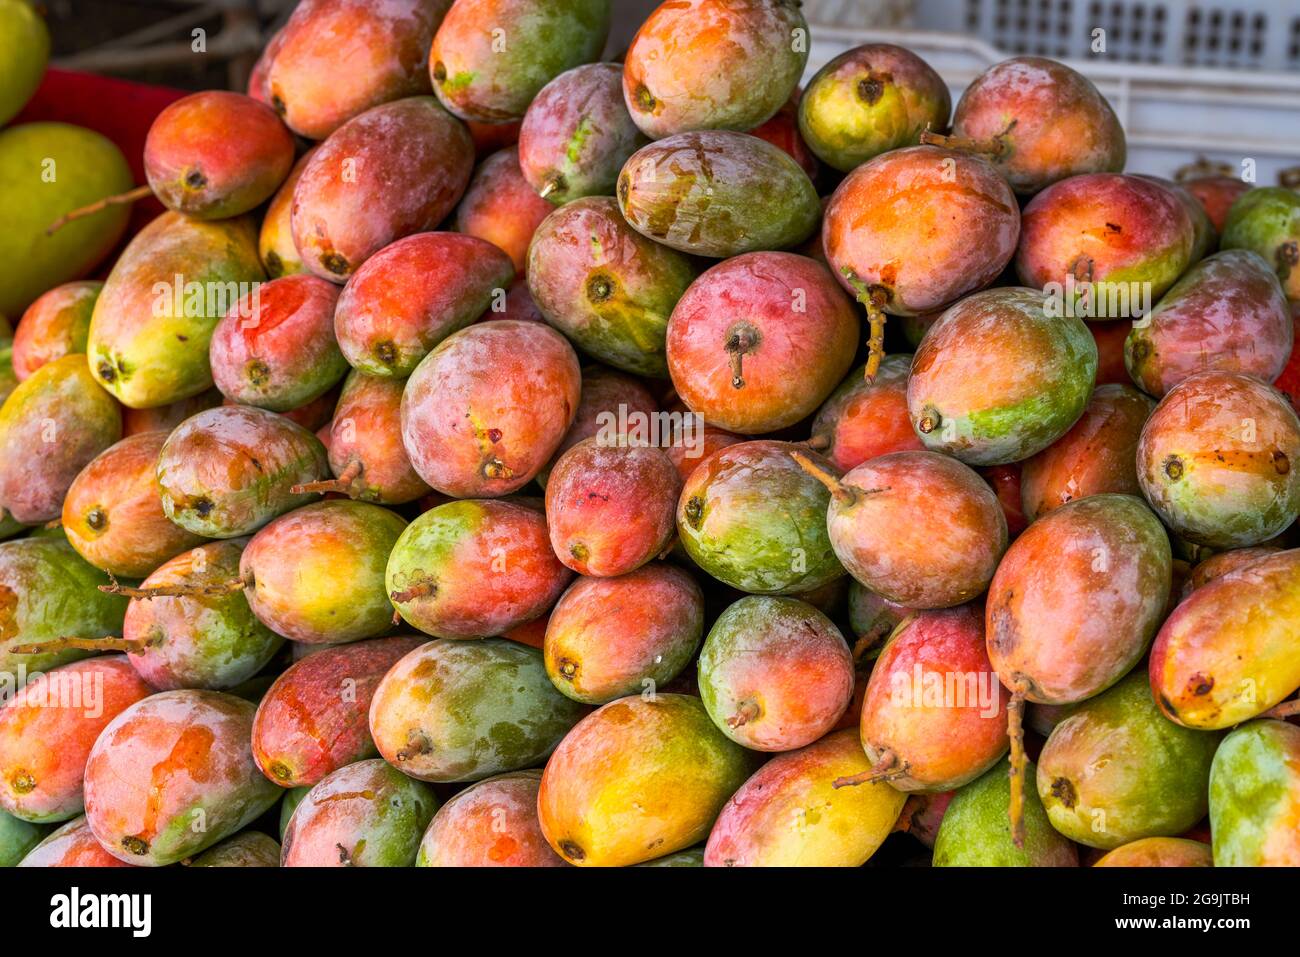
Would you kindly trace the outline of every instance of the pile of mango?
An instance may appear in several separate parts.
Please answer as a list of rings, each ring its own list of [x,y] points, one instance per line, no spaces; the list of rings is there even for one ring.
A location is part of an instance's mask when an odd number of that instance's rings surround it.
[[[1217,175],[1175,181],[1125,172],[1125,137],[1113,109],[1084,76],[1053,60],[1018,56],[984,71],[955,103],[935,70],[908,49],[869,43],[807,73],[810,32],[797,0],[673,0],[658,7],[617,60],[601,61],[613,14],[609,0],[303,0],[256,65],[246,93],[200,91],[159,114],[143,152],[148,187],[132,190],[121,156],[83,132],[34,123],[0,131],[0,311],[0,470],[0,864],[32,866],[855,866],[887,858],[945,865],[1300,866],[1300,532],[1300,361],[1292,357],[1300,287],[1300,194]],[[132,198],[147,192],[167,207],[109,263]],[[0,0],[0,48],[37,21],[21,0]],[[0,92],[8,117],[34,84]]]

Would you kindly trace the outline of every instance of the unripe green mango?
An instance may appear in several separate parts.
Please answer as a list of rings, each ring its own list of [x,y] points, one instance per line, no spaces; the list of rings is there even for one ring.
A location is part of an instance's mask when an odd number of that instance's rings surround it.
[[[1220,246],[1224,250],[1240,248],[1257,252],[1273,267],[1281,282],[1287,298],[1293,302],[1300,301],[1300,193],[1283,187],[1265,187],[1248,190],[1234,203],[1224,224]]]
[[[115,247],[125,229],[131,212],[128,206],[116,205],[66,225],[50,236],[45,230],[63,215],[108,196],[128,191],[133,185],[130,169],[120,150],[106,138],[90,130],[63,123],[41,122],[20,125],[0,131],[0,205],[5,223],[0,232],[0,313],[17,317],[35,299],[50,288],[87,274]],[[0,62],[9,64],[0,52]]]
[[[15,867],[29,851],[39,843],[50,828],[47,826],[29,823],[0,810],[0,867]]]
[[[87,346],[91,369],[96,378],[125,405],[136,409],[154,408],[200,394],[213,385],[208,348],[215,328],[226,312],[251,294],[265,277],[257,251],[258,233],[255,223],[246,217],[204,223],[172,211],[157,217],[132,240],[113,267],[94,309]]]
[[[280,844],[269,836],[260,832],[248,830],[227,839],[197,857],[190,863],[190,867],[279,867]]]
[[[4,64],[4,70],[0,74],[0,126],[6,123],[19,112],[39,87],[49,58],[50,38],[46,25],[28,0],[0,0],[0,63]]]
[[[1209,783],[1209,806],[1214,866],[1300,866],[1300,830],[1296,823],[1300,816],[1300,727],[1269,719],[1250,722],[1232,731],[1223,741],[1213,759]]]
[[[1078,706],[1054,728],[1040,756],[1037,771],[1037,790],[1053,826],[1075,842],[1109,850],[1139,838],[1180,835],[1203,818],[1207,810],[1207,788],[1212,760],[1221,735],[1217,733],[1184,728],[1164,718],[1153,699],[1146,671],[1140,667],[1106,692]]]

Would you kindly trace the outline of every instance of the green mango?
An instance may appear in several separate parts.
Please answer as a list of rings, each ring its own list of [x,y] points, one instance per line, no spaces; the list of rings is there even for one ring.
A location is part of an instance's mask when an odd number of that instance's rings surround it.
[[[15,867],[29,851],[39,843],[51,828],[47,826],[29,823],[0,810],[0,867]]]
[[[22,686],[30,675],[88,656],[92,652],[70,649],[27,655],[14,654],[10,649],[16,644],[41,643],[63,637],[95,638],[121,635],[128,599],[100,592],[97,586],[110,584],[106,575],[82,559],[64,538],[26,538],[0,544],[0,694],[8,695]]]
[[[0,131],[0,210],[4,210],[4,228],[0,230],[0,313],[16,317],[44,291],[89,273],[114,249],[126,228],[131,213],[128,205],[116,205],[68,224],[49,236],[45,230],[64,214],[132,188],[132,173],[121,151],[106,138],[90,130],[63,123],[39,122],[23,124]],[[0,62],[11,63],[0,51]]]
[[[258,254],[258,231],[254,220],[245,217],[204,223],[175,212],[167,212],[155,219],[134,238],[116,262],[95,305],[87,345],[91,369],[98,380],[124,404],[135,409],[155,408],[201,394],[213,385],[208,348],[216,325],[238,303],[245,309],[265,276]]]
[[[1211,763],[1221,736],[1215,732],[1187,729],[1164,718],[1153,698],[1146,669],[1140,667],[1102,694],[1083,703],[1055,726],[1040,756],[1037,771],[1037,789],[1051,823],[1060,832],[1078,843],[1109,850],[1141,838],[1178,836],[1201,820],[1208,809],[1207,794]]]
[[[1054,829],[1034,789],[1026,787],[1023,812],[1025,831],[1024,848],[1017,848],[1012,840],[1009,811],[1010,797],[1009,761],[1005,758],[979,778],[957,790],[946,811],[935,842],[933,866],[984,867],[1078,866],[1078,855],[1076,846]],[[1033,779],[1035,766],[1030,761],[1025,768],[1026,777]]]
[[[1276,271],[1288,299],[1293,303],[1300,301],[1300,193],[1284,187],[1265,187],[1248,190],[1232,205],[1225,222],[1220,244],[1222,250],[1239,248],[1251,250],[1262,256]]]
[[[0,341],[0,405],[5,401],[18,385],[18,380],[13,364],[13,346],[11,340]]]
[[[196,867],[279,867],[280,844],[268,835],[255,831],[245,831],[220,843],[193,859],[189,866]]]
[[[490,638],[476,641],[441,639],[428,643],[400,660],[386,675],[375,691],[370,710],[370,729],[379,753],[403,772],[420,780],[444,782],[476,781],[503,772],[538,766],[588,709],[560,694],[547,676],[541,650],[507,640]]]
[[[646,867],[704,867],[704,849],[698,847],[677,852],[633,866]]]
[[[1209,807],[1214,866],[1300,866],[1300,830],[1296,823],[1300,816],[1300,727],[1277,720],[1265,719],[1244,724],[1226,735],[1214,757],[1209,780]]]
[[[50,53],[50,37],[46,25],[28,0],[0,0],[0,62],[6,66],[0,77],[0,126],[4,125],[18,113],[37,90],[43,77]]]
[[[297,807],[311,790],[309,786],[305,786],[290,789],[285,792],[281,804],[279,820],[279,833],[282,840],[291,818]]]

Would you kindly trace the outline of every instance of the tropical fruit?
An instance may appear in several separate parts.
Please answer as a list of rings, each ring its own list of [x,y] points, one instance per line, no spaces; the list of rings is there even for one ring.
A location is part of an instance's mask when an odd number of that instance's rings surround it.
[[[41,366],[70,354],[85,353],[91,317],[96,302],[104,284],[96,280],[81,280],[62,284],[46,292],[28,307],[12,336],[13,340],[12,367],[18,381],[26,380]],[[9,338],[1,328],[0,338]]]
[[[0,811],[0,867],[11,867],[18,866],[31,850],[41,843],[48,828],[27,822]]]
[[[799,102],[799,132],[816,157],[839,171],[847,172],[882,153],[917,144],[925,130],[947,128],[952,105],[948,86],[929,64],[907,49],[887,43],[872,43],[853,48],[827,62],[810,81]]]
[[[17,114],[36,91],[44,74],[50,51],[50,36],[44,22],[33,6],[25,0],[3,0],[0,4],[0,59],[8,65],[3,81],[0,85],[0,127]]]
[[[1140,839],[1111,850],[1092,865],[1097,867],[1213,867],[1211,845],[1198,841],[1181,838],[1153,837]]]
[[[49,834],[24,857],[18,865],[22,867],[128,867],[133,866],[108,853],[100,844],[91,831],[86,817],[82,815],[63,825]]]
[[[291,222],[293,193],[304,169],[316,151],[316,147],[311,147],[299,157],[268,204],[261,224],[258,241],[258,253],[268,278],[273,279],[306,272],[301,257],[293,241]]]
[[[1300,728],[1281,721],[1253,721],[1234,730],[1224,739],[1214,757],[1209,786],[1210,825],[1213,836],[1213,861],[1215,867],[1268,866],[1297,866],[1300,862],[1300,841],[1292,824],[1300,801],[1300,782],[1297,778],[1297,757],[1300,753]]]
[[[657,694],[646,697],[625,697],[606,704],[579,722],[563,740],[546,765],[537,800],[542,831],[550,845],[568,862],[584,866],[624,866],[642,863],[693,846],[707,835],[730,796],[743,784],[755,765],[743,748],[729,740],[714,726],[699,698],[678,694]]]
[[[772,117],[791,97],[808,61],[808,28],[798,2],[787,0],[735,3],[728,0],[689,0],[661,4],[642,24],[626,54],[623,87],[627,106],[639,128],[654,140],[695,130],[750,130]]]
[[[1221,249],[1244,249],[1256,252],[1270,264],[1276,273],[1289,300],[1293,302],[1300,301],[1300,193],[1280,187],[1264,187],[1245,191],[1232,206],[1222,227]]]
[[[530,242],[539,226],[554,210],[554,205],[539,196],[525,178],[521,169],[517,146],[508,146],[485,158],[475,171],[463,199],[455,211],[454,226],[457,232],[481,239],[494,245],[508,255],[518,275],[525,276]]]
[[[1147,420],[1137,450],[1138,481],[1147,500],[1176,534],[1194,543],[1221,549],[1264,543],[1291,525],[1300,510],[1300,473],[1293,464],[1300,460],[1300,421],[1284,396],[1258,379],[1232,372],[1205,372],[1191,376],[1169,391]]]
[[[481,781],[459,792],[439,808],[421,841],[415,865],[422,867],[561,867],[567,864],[550,847],[541,831],[537,810],[537,797],[542,771],[526,770],[501,775]]]
[[[199,855],[189,862],[189,867],[278,867],[281,851],[281,845],[268,835],[256,831],[248,830],[227,839]]]
[[[923,450],[925,446],[912,427],[907,408],[907,386],[913,355],[896,353],[885,357],[874,380],[870,382],[858,371],[851,372],[835,390],[818,411],[812,425],[809,447],[821,452],[837,469],[847,471],[868,460],[890,452]]]

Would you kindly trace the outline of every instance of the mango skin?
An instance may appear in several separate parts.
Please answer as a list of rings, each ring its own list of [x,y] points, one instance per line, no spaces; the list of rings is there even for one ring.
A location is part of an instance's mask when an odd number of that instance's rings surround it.
[[[953,103],[948,86],[929,64],[910,51],[892,44],[880,43],[857,46],[826,63],[811,80],[799,102],[799,130],[811,150],[829,166],[846,173],[883,152],[918,144],[921,133],[927,129],[941,130],[947,127]]]
[[[190,867],[278,867],[281,850],[280,844],[272,838],[260,832],[249,830],[229,838],[199,855],[190,862]]]
[[[1054,509],[1071,501],[1102,493],[1141,495],[1136,466],[1136,450],[1144,424],[1156,406],[1154,401],[1126,384],[1105,384],[1095,389],[1081,417],[1066,433],[1046,448],[1024,462],[1021,471],[1021,503],[1025,519],[1031,522]]]
[[[275,804],[282,792],[257,771],[249,744],[254,705],[220,692],[186,690],[166,692],[146,698],[119,714],[102,733],[91,752],[86,771],[86,809],[89,826],[104,849],[126,863],[148,866],[164,866],[194,855],[239,831]]]
[[[559,598],[546,624],[543,648],[547,673],[558,690],[575,701],[599,705],[621,697],[668,684],[691,663],[703,637],[704,601],[701,589],[686,571],[664,563],[652,563],[625,575],[606,579],[581,577]]]
[[[826,522],[835,555],[854,579],[887,600],[913,609],[954,607],[979,596],[988,585],[1008,544],[1007,522],[995,492],[974,471],[954,459],[931,451],[891,453],[866,461],[840,479],[841,496],[830,499]]]
[[[83,560],[62,537],[29,537],[0,544],[0,675],[12,688],[20,687],[35,674],[88,656],[89,652],[71,649],[20,656],[9,651],[12,645],[44,642],[67,636],[94,638],[120,635],[128,602],[123,597],[101,593],[97,586],[110,584],[106,575]]]
[[[851,365],[861,333],[856,307],[823,265],[800,255],[779,252],[755,252],[732,258],[709,269],[688,288],[672,311],[666,338],[668,368],[680,400],[711,424],[742,434],[763,434],[789,427],[810,415],[844,377]]]
[[[831,786],[834,780],[868,771],[871,766],[850,729],[829,734],[804,748],[778,755],[768,762],[728,799],[709,835],[704,857],[705,867],[859,867],[867,861],[894,828],[907,797],[883,782],[836,790]]]
[[[987,286],[1000,275],[1014,254],[1021,229],[1019,208],[1010,187],[989,163],[977,157],[927,145],[890,151],[864,163],[843,180],[830,199],[822,223],[822,245],[831,270],[848,292],[862,300],[869,298],[890,315],[916,316],[946,307],[967,294]],[[782,195],[764,190],[759,195]]]
[[[78,474],[88,463],[122,437],[121,406],[92,378],[83,355],[69,355],[43,366],[12,392],[0,408],[0,503],[19,523],[45,522],[60,516],[64,498]]]
[[[1180,838],[1153,837],[1140,839],[1121,846],[1110,851],[1094,863],[1093,867],[1213,867],[1211,846],[1198,841]]]
[[[1227,250],[1206,258],[1189,269],[1129,335],[1125,345],[1125,364],[1136,385],[1158,399],[1190,375],[1210,370],[1241,373],[1272,383],[1284,369],[1295,345],[1290,307],[1270,265],[1255,253],[1244,250]]]
[[[332,773],[312,788],[293,813],[283,837],[280,864],[285,867],[410,867],[415,861],[421,837],[438,807],[438,800],[429,785],[410,778],[382,760],[372,759],[351,764]]]
[[[51,237],[44,232],[60,216],[107,196],[125,192],[134,186],[131,170],[120,150],[106,138],[90,130],[62,123],[39,122],[17,125],[0,132],[0,207],[6,211],[6,227],[0,234],[0,314],[17,317],[38,296],[61,283],[87,275],[114,249],[127,226],[131,210],[126,206],[114,206],[61,228]]]
[[[539,226],[554,210],[554,206],[536,193],[526,180],[520,167],[518,147],[509,146],[490,155],[479,164],[462,199],[455,212],[454,227],[456,231],[491,243],[509,256],[518,275],[523,277],[527,272],[529,245]]]
[[[788,443],[762,440],[737,444],[719,450],[698,465],[684,485],[677,507],[678,534],[688,555],[703,570],[723,583],[752,594],[787,594],[811,591],[845,574],[835,554],[826,526],[826,510],[831,497],[822,484],[804,472],[789,455],[806,448]],[[808,457],[825,468],[830,465],[814,453]]]
[[[643,867],[704,867],[704,849],[696,847],[666,855],[634,866]]]
[[[1300,420],[1284,396],[1258,379],[1230,372],[1203,372],[1183,380],[1165,396],[1145,424],[1137,450],[1138,479],[1145,497],[1175,533],[1193,543],[1218,548],[1252,546],[1269,540],[1291,525],[1300,511]]]
[[[377,755],[368,727],[369,706],[375,689],[390,667],[425,641],[422,636],[384,638],[323,650],[296,661],[274,681],[259,703],[252,730],[253,755],[263,773],[282,788],[312,786],[340,767]]]
[[[1023,460],[1050,446],[1073,426],[1085,410],[1095,384],[1098,356],[1095,342],[1082,321],[1074,316],[1052,316],[1045,307],[1045,295],[1037,290],[1015,287],[989,290],[969,296],[946,311],[932,327],[916,351],[908,384],[908,406],[912,424],[928,449],[948,453],[971,465],[999,465]],[[980,342],[979,350],[968,348],[971,342]]]
[[[423,837],[416,861],[417,867],[564,867],[568,864],[552,850],[542,833],[537,812],[537,798],[542,772],[538,770],[526,770],[501,775],[478,782],[453,796],[438,810]]]
[[[986,633],[990,660],[1007,688],[1041,704],[1065,704],[1083,700],[1112,686],[1136,664],[1154,636],[1164,614],[1171,588],[1172,556],[1165,528],[1139,498],[1105,493],[1068,503],[1034,522],[1008,549],[990,585],[986,610]]]
[[[1300,777],[1296,771],[1300,761],[1300,728],[1281,721],[1260,719],[1241,726],[1226,736],[1215,755],[1208,785],[1214,867],[1249,866],[1253,867],[1300,866],[1300,835],[1295,824],[1300,812]]]
[[[584,440],[617,431],[621,412],[630,424],[636,421],[634,413],[644,414],[646,423],[654,421],[654,417],[661,411],[659,403],[651,393],[647,383],[640,379],[592,363],[583,367],[580,400],[573,421],[552,458],[538,475],[538,484],[545,488],[550,472],[564,453]],[[676,465],[678,461],[674,456],[678,448],[671,445],[665,450]]]
[[[233,538],[249,534],[281,514],[314,500],[316,496],[291,493],[294,484],[318,481],[328,475],[328,457],[319,439],[284,416],[249,406],[225,406],[202,412],[185,421],[170,434],[160,453],[157,470],[166,517],[196,534],[212,538]]]
[[[256,676],[280,648],[284,640],[256,619],[249,607],[244,590],[218,595],[156,598],[132,601],[126,613],[122,637],[142,643],[141,649],[128,655],[133,666],[149,684],[164,691],[190,688],[229,690]],[[218,585],[238,577],[243,540],[212,542],[181,554],[165,563],[142,582],[144,588],[166,585]]]
[[[1110,850],[1143,837],[1173,837],[1188,830],[1206,815],[1211,763],[1221,738],[1217,733],[1185,729],[1163,717],[1154,701],[1145,669],[1138,668],[1112,688],[1075,708],[1055,726],[1038,760],[1037,790],[1054,828],[1078,843]]]
[[[42,365],[69,354],[85,353],[93,307],[105,284],[96,280],[81,280],[62,284],[41,295],[25,312],[13,336],[12,366],[19,382],[26,380]],[[0,328],[0,339],[5,338],[4,330]]]
[[[726,802],[752,772],[755,761],[714,726],[699,698],[676,694],[656,694],[649,697],[627,697],[608,703],[582,720],[562,741],[545,767],[537,803],[542,830],[551,846],[570,863],[586,866],[625,866],[638,864],[690,847],[706,837]]]
[[[1246,249],[1256,252],[1268,262],[1277,274],[1287,298],[1294,303],[1300,301],[1300,196],[1293,190],[1279,187],[1250,188],[1234,202],[1223,225],[1220,249]]]
[[[257,253],[257,230],[251,219],[243,218],[207,223],[171,211],[150,222],[129,244],[115,264],[96,303],[87,344],[91,370],[99,382],[122,403],[132,408],[150,408],[168,404],[205,392],[213,383],[209,361],[209,344],[218,322],[264,275]]]
[[[372,376],[353,370],[344,381],[329,429],[329,436],[326,442],[331,470],[336,478],[359,469],[347,492],[357,499],[388,505],[399,505],[416,500],[432,491],[414,470],[401,441],[400,408],[406,380]]]
[[[812,438],[828,443],[822,452],[839,470],[848,471],[868,460],[890,452],[923,450],[925,446],[912,427],[908,413],[906,393],[912,358],[911,354],[895,353],[884,357],[874,382],[868,383],[865,378],[865,366],[850,372],[817,412],[811,428]]]
[[[133,867],[105,851],[91,833],[86,817],[82,815],[51,832],[17,864],[21,867]]]
[[[307,138],[321,140],[363,111],[391,100],[430,93],[425,58],[434,35],[452,0],[400,0],[379,5],[366,0],[332,0],[328,3],[300,4],[268,47],[263,91],[268,102],[292,130]],[[340,63],[355,64],[353,69],[339,70]]]
[[[466,127],[440,107],[431,96],[407,98],[375,107],[350,120],[317,149],[301,174],[293,194],[291,221],[292,238],[307,270],[334,283],[343,283],[372,255],[401,237],[437,228],[464,194],[473,166],[473,145]],[[420,190],[391,189],[393,182],[422,182]]]
[[[266,207],[258,237],[258,253],[268,278],[273,279],[304,273],[306,269],[293,241],[291,226],[291,218],[293,194],[299,178],[317,149],[313,146],[299,157]]]
[[[543,761],[587,709],[557,692],[546,675],[541,650],[503,639],[491,638],[471,643],[439,638],[404,656],[384,677],[372,698],[370,713],[371,734],[381,755],[404,773],[421,780],[444,782],[478,781],[496,774],[535,766]]]
[[[572,572],[559,561],[550,546],[544,514],[520,503],[489,500],[459,500],[445,503],[422,514],[401,533],[389,556],[384,579],[389,598],[405,620],[422,631],[442,638],[475,639],[498,635],[547,613],[572,578]]]
[[[14,817],[0,810],[0,868],[4,868],[18,866],[31,850],[40,844],[49,828],[27,822]]]
[[[4,125],[18,113],[39,87],[48,61],[51,42],[47,27],[33,6],[25,0],[3,0],[0,4],[0,61],[7,64],[3,85],[0,85],[0,126]]]
[[[1287,698],[1300,684],[1300,655],[1297,651],[1297,617],[1300,613],[1300,550],[1288,550],[1251,562],[1196,589],[1168,616],[1151,650],[1149,671],[1153,694],[1166,717],[1188,728],[1225,729],[1256,716]]]
[[[34,678],[0,707],[0,812],[34,823],[64,822],[82,813],[84,769],[92,747],[99,734],[117,714],[155,691],[138,676],[124,656],[112,655],[74,662]]]
[[[625,56],[623,95],[636,125],[653,140],[695,130],[749,130],[767,121],[790,99],[808,61],[808,24],[794,0],[738,4],[720,0],[690,0],[680,3],[662,4],[643,22]]]
[[[619,177],[617,191],[618,205],[629,225],[648,238],[685,253],[722,259],[748,252],[789,248],[800,244],[813,233],[820,218],[820,202],[809,176],[791,156],[772,144],[744,133],[717,130],[684,133],[647,145],[629,158]],[[767,201],[775,195],[782,198],[779,203]]]
[[[380,636],[392,629],[392,609],[385,586],[385,569],[392,550],[408,523],[392,511],[373,504],[346,500],[331,500],[310,504],[273,520],[253,537],[240,558],[240,573],[250,607],[261,622],[285,637],[307,644],[341,644]]]
[[[453,5],[436,34],[428,57],[434,91],[447,109],[463,119],[489,123],[502,123],[522,118],[530,102],[550,80],[571,68],[596,59],[605,45],[611,22],[611,0],[461,0]]]
[[[1025,839],[1023,848],[1017,848],[1012,841],[1009,814],[1010,793],[1009,762],[1004,759],[979,778],[957,791],[944,814],[934,845],[933,867],[1070,867],[1079,866],[1076,846],[1054,829],[1033,788],[1026,788],[1024,806]],[[1036,772],[1033,763],[1029,761],[1025,773],[1032,779]]]
[[[662,378],[669,374],[665,348],[666,331],[674,308],[696,276],[696,268],[683,254],[647,239],[627,224],[612,197],[592,197],[573,201],[547,216],[535,231],[528,252],[528,288],[542,316],[585,353],[620,370],[643,376]]]

